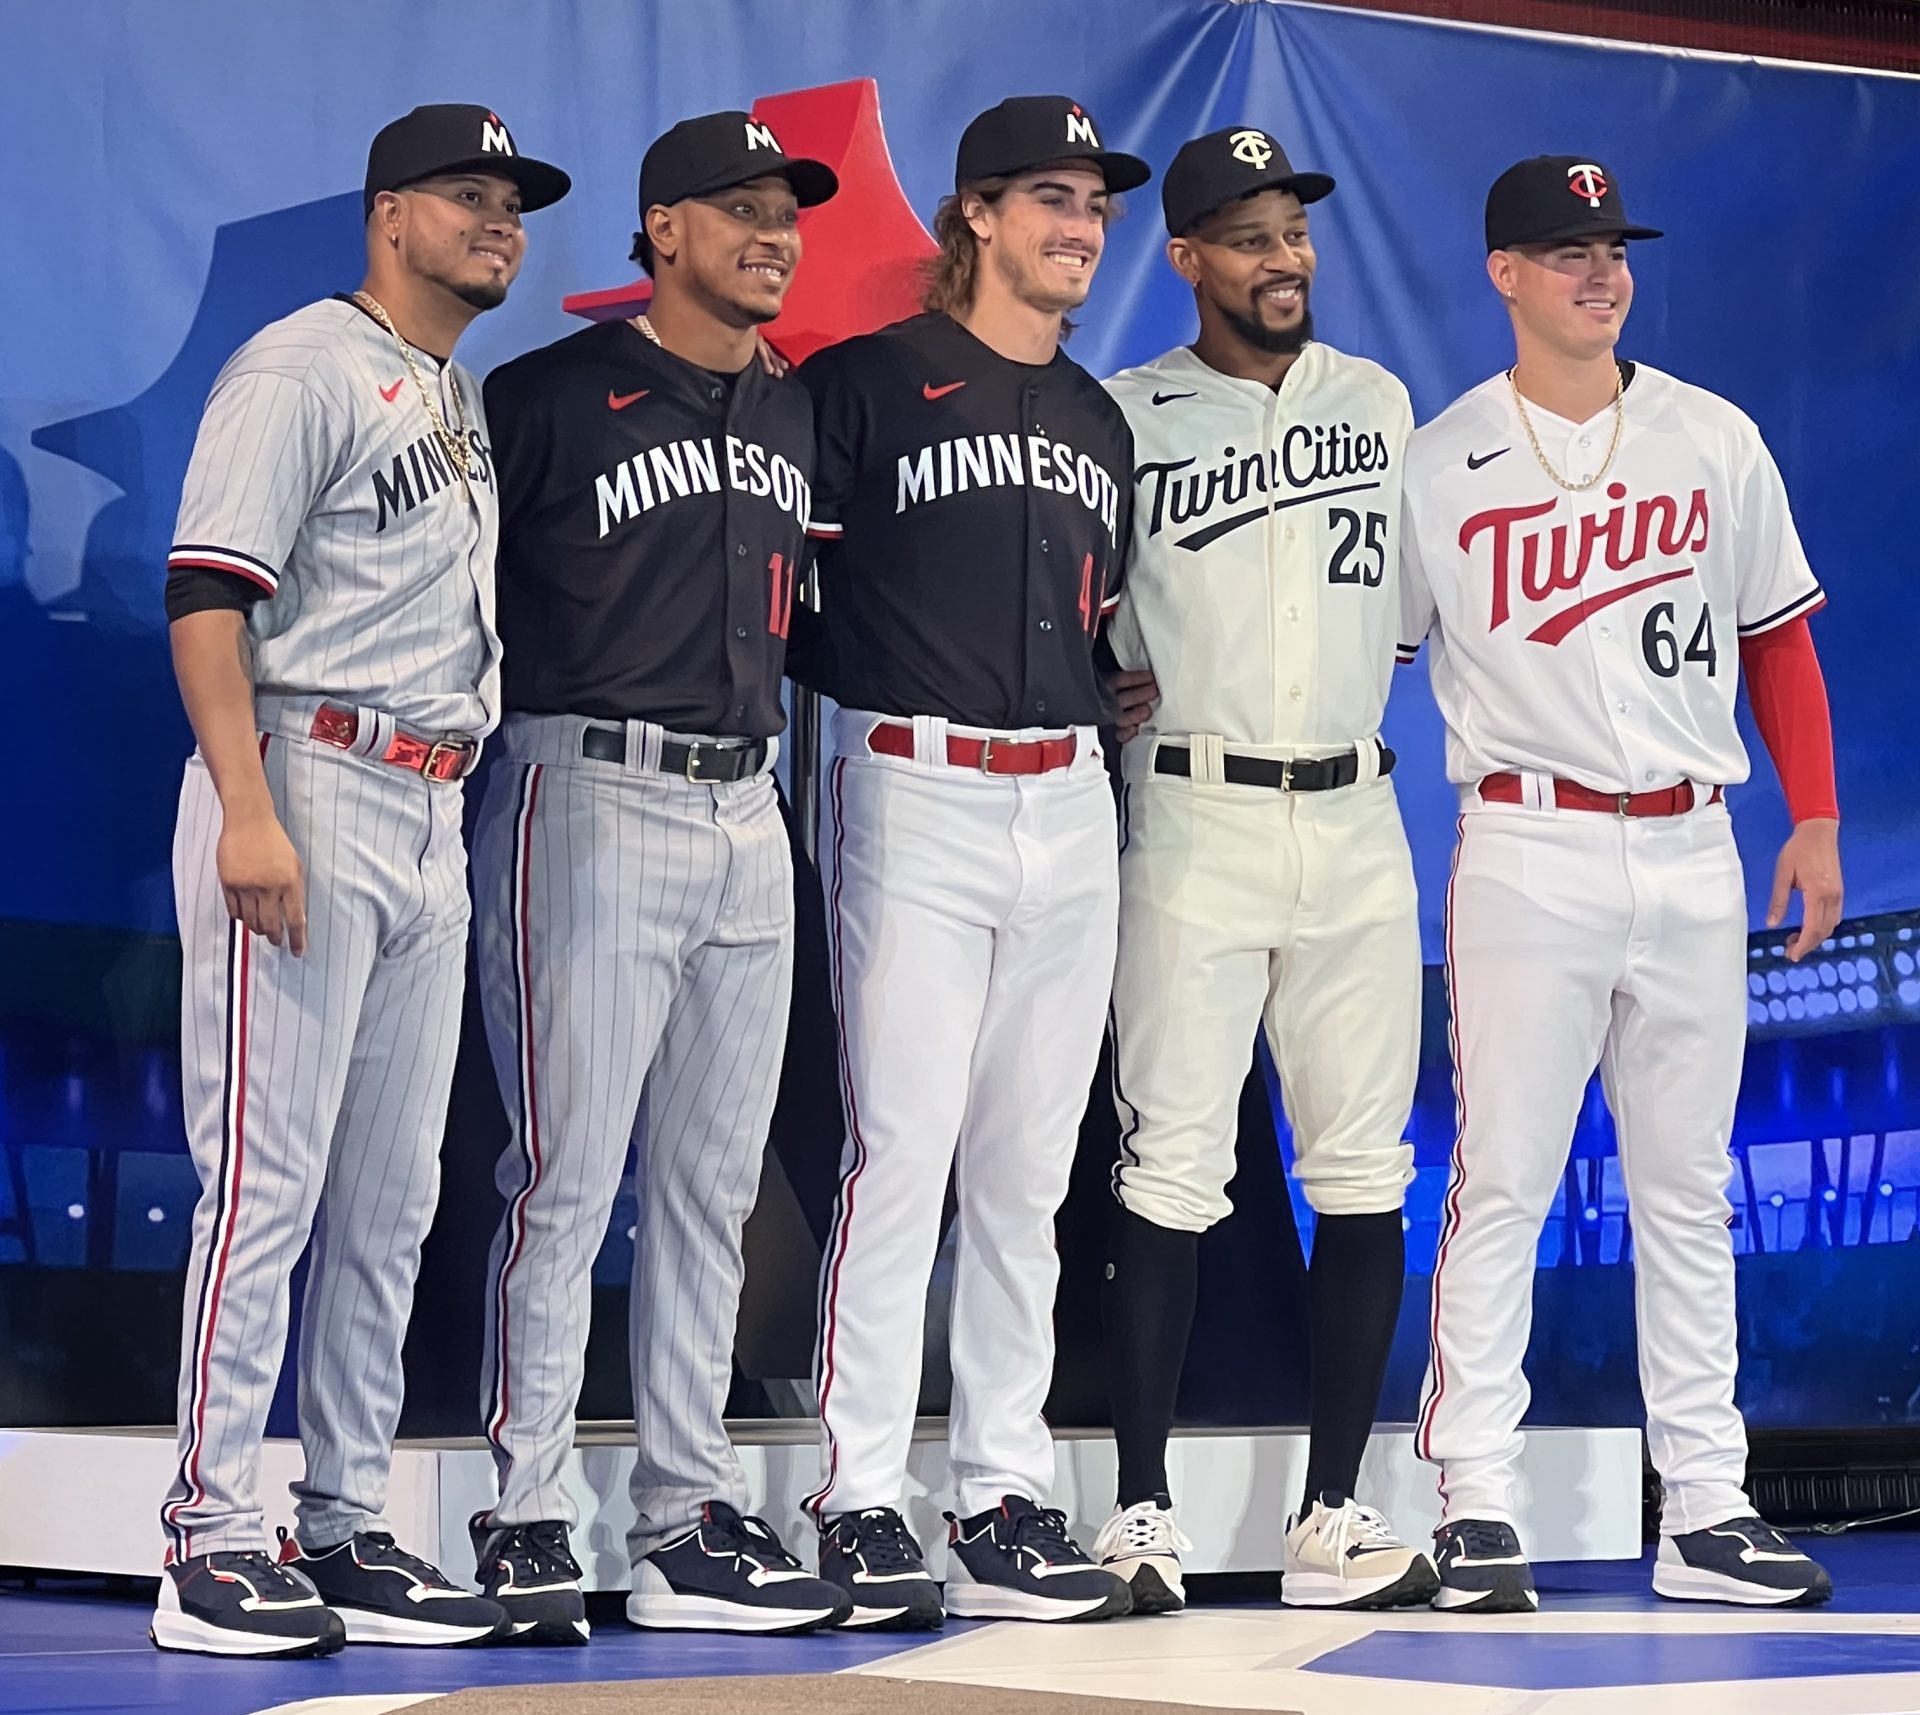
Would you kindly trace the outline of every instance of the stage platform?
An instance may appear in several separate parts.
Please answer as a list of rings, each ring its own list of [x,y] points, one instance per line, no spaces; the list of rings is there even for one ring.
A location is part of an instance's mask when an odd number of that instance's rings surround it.
[[[164,1552],[156,1514],[176,1457],[171,1430],[0,1431],[0,1566],[139,1576],[154,1575]],[[1306,1431],[1302,1429],[1176,1433],[1168,1468],[1198,1573],[1277,1571],[1281,1526],[1305,1479]],[[1640,1553],[1641,1438],[1633,1428],[1536,1428],[1528,1431],[1522,1474],[1531,1497],[1521,1524],[1536,1558],[1555,1562],[1634,1557]],[[458,1577],[472,1572],[466,1521],[496,1495],[491,1455],[478,1440],[402,1443],[396,1451],[387,1517],[399,1540]],[[633,1516],[627,1490],[633,1459],[629,1425],[583,1425],[566,1472],[581,1518],[572,1540],[592,1590],[625,1590],[630,1576],[624,1538]],[[730,1425],[747,1469],[754,1505],[805,1556],[809,1541],[798,1503],[820,1480],[817,1428],[811,1419],[778,1419]],[[1439,1516],[1433,1469],[1415,1460],[1407,1426],[1382,1426],[1369,1445],[1360,1483],[1364,1498],[1388,1514],[1409,1542],[1428,1534]],[[1106,1432],[1057,1433],[1055,1502],[1087,1543],[1112,1507],[1115,1463],[1112,1437]],[[908,1519],[941,1574],[944,1560],[942,1508],[952,1504],[942,1420],[918,1424],[909,1463]],[[292,1520],[288,1486],[300,1473],[300,1447],[292,1441],[269,1441],[264,1452],[261,1485],[269,1529]]]

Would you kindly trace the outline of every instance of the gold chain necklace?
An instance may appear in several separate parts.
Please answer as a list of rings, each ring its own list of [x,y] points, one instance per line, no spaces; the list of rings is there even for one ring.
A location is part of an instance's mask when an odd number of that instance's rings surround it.
[[[643,313],[630,318],[630,324],[656,346],[663,346],[647,315]]]
[[[1614,419],[1612,437],[1604,460],[1598,471],[1585,482],[1575,483],[1560,474],[1549,461],[1536,434],[1523,397],[1518,388],[1513,367],[1506,372],[1512,396],[1532,451],[1542,470],[1563,490],[1578,493],[1590,490],[1604,479],[1617,453],[1624,426],[1624,377],[1616,365],[1616,384],[1612,404]]]
[[[430,389],[409,345],[400,335],[386,309],[366,291],[353,293],[353,301],[375,319],[395,341],[416,385],[432,429],[470,496],[472,449],[458,376],[454,375],[451,382],[458,416],[458,436],[449,430],[438,408],[435,392]]]

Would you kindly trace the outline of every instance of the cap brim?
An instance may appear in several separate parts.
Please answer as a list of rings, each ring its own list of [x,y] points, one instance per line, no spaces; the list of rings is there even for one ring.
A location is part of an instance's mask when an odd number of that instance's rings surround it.
[[[1068,162],[1090,161],[1098,168],[1109,194],[1120,194],[1140,187],[1152,178],[1152,169],[1144,159],[1122,152],[1100,149],[1087,150],[1051,155],[1039,160],[999,165],[979,170],[964,182],[975,183],[992,178],[1009,178],[1039,171]]]
[[[1244,186],[1222,201],[1191,213],[1181,223],[1177,231],[1170,228],[1170,237],[1183,237],[1192,233],[1199,224],[1235,203],[1271,190],[1280,190],[1294,194],[1303,206],[1322,200],[1335,190],[1336,182],[1330,175],[1309,172],[1276,175]]]
[[[727,168],[669,199],[656,195],[647,206],[709,195],[765,177],[784,177],[793,189],[797,201],[802,208],[814,207],[831,199],[839,189],[838,175],[823,162],[808,158],[782,157],[776,161]]]
[[[569,192],[572,182],[569,174],[556,167],[527,157],[489,154],[437,168],[425,177],[438,177],[466,172],[482,172],[510,179],[520,189],[522,213],[531,213],[556,203]]]
[[[1576,239],[1587,239],[1609,236],[1635,241],[1658,239],[1666,235],[1661,229],[1632,225],[1622,225],[1618,221],[1602,219],[1584,219],[1554,227],[1548,231],[1507,237],[1489,245],[1489,250],[1514,249],[1524,246],[1554,244]]]

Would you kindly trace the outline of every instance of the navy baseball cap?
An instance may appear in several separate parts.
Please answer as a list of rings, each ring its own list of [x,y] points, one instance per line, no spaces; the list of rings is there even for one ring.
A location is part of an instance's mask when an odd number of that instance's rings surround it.
[[[1515,164],[1500,175],[1488,192],[1485,210],[1485,234],[1488,251],[1613,235],[1632,240],[1660,239],[1663,231],[1631,223],[1612,173],[1588,156],[1537,156]]]
[[[489,108],[467,104],[423,104],[380,130],[370,147],[363,198],[363,219],[371,213],[378,192],[395,191],[426,178],[463,171],[482,171],[506,177],[519,187],[523,212],[531,212],[559,201],[571,187],[570,175],[556,167],[521,155],[503,121]]]
[[[684,119],[657,138],[646,151],[639,175],[639,208],[643,219],[648,209],[723,190],[767,175],[786,177],[801,208],[822,204],[836,194],[840,184],[832,168],[817,160],[787,155],[770,127],[744,111],[730,110]]]
[[[1336,187],[1329,175],[1294,170],[1282,146],[1263,130],[1245,125],[1223,128],[1184,144],[1167,169],[1162,182],[1162,200],[1169,236],[1180,237],[1191,231],[1203,218],[1239,199],[1270,189],[1290,191],[1304,205],[1323,199]]]
[[[1121,193],[1144,184],[1152,177],[1150,165],[1136,156],[1104,148],[1092,116],[1081,104],[1065,96],[1025,96],[1006,99],[975,118],[964,130],[956,156],[955,191],[990,178],[1014,176],[1065,159],[1091,159],[1102,173],[1108,192]]]

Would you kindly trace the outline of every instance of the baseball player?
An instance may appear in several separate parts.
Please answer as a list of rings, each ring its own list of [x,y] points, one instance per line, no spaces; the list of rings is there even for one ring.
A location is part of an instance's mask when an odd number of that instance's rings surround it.
[[[1745,891],[1724,794],[1750,772],[1733,713],[1740,670],[1796,824],[1777,866],[1769,922],[1777,924],[1797,887],[1807,911],[1787,950],[1796,959],[1828,937],[1842,908],[1828,702],[1805,618],[1824,601],[1796,534],[1781,477],[1753,422],[1727,401],[1615,352],[1634,291],[1626,246],[1661,234],[1630,222],[1613,176],[1588,156],[1521,161],[1495,181],[1486,201],[1487,271],[1514,325],[1516,364],[1470,391],[1411,439],[1404,481],[1401,658],[1432,637],[1431,675],[1463,808],[1446,919],[1458,1127],[1432,1292],[1432,1354],[1416,1428],[1417,1453],[1440,1467],[1439,1608],[1525,1612],[1538,1601],[1514,1523],[1535,1251],[1590,1072],[1599,1063],[1632,1212],[1640,1365],[1651,1457],[1665,1487],[1654,1591],[1667,1597],[1770,1605],[1821,1603],[1832,1593],[1827,1573],[1759,1519],[1743,1490],[1746,1437],[1734,1400],[1737,1358],[1728,1153],[1747,1017]]]
[[[942,1600],[898,1511],[919,1386],[922,1318],[950,1170],[958,1187],[950,1432],[957,1492],[944,1606],[967,1616],[1074,1620],[1127,1612],[1125,1582],[1093,1566],[1044,1499],[1055,1463],[1041,1409],[1053,1362],[1054,1215],[1064,1196],[1111,979],[1116,901],[1115,824],[1096,726],[1113,716],[1092,657],[1094,635],[1120,589],[1128,542],[1131,443],[1121,411],[1060,348],[1064,315],[1083,303],[1102,252],[1110,197],[1149,178],[1145,163],[1104,147],[1091,114],[1064,96],[1006,100],[972,121],[959,143],[955,195],[940,206],[926,314],[818,353],[800,372],[814,397],[820,462],[812,533],[820,539],[821,659],[803,669],[838,704],[824,851],[848,1132],[836,1216],[823,1261],[817,1384],[826,1448],[826,1481],[807,1503],[821,1523],[820,1570],[851,1594],[855,1626],[937,1626]]]
[[[813,431],[808,395],[756,361],[756,330],[777,316],[801,255],[796,216],[838,188],[825,164],[786,156],[771,130],[740,111],[684,120],[654,142],[642,162],[635,255],[655,281],[649,316],[594,325],[495,370],[485,390],[502,485],[501,617],[507,713],[476,836],[478,943],[485,1021],[513,1132],[496,1175],[507,1205],[491,1250],[482,1406],[501,1481],[500,1503],[472,1522],[479,1578],[525,1641],[585,1642],[589,1626],[566,1534],[578,1512],[562,1481],[584,1369],[592,1268],[630,1145],[638,1139],[638,1219],[629,1317],[637,1440],[628,1619],[642,1626],[792,1633],[839,1620],[850,1608],[839,1590],[806,1572],[748,1507],[745,1476],[722,1423],[742,1279],[742,1229],[755,1200],[785,1041],[793,961],[790,845],[772,785],[786,640],[811,498]]]
[[[1124,752],[1120,933],[1111,1026],[1122,1144],[1104,1309],[1119,1467],[1118,1506],[1095,1545],[1102,1562],[1130,1580],[1136,1612],[1180,1608],[1183,1592],[1165,1454],[1194,1306],[1199,1234],[1230,1211],[1238,1102],[1255,1033],[1265,1026],[1295,1135],[1295,1171],[1317,1216],[1309,1277],[1311,1436],[1303,1504],[1286,1528],[1282,1596],[1291,1605],[1380,1608],[1429,1600],[1436,1573],[1354,1494],[1401,1299],[1404,1265],[1401,1208],[1412,1160],[1403,1136],[1416,1082],[1421,969],[1411,860],[1379,731],[1394,658],[1395,546],[1410,403],[1402,383],[1377,365],[1314,341],[1310,299],[1317,266],[1306,209],[1335,188],[1327,175],[1296,172],[1272,136],[1243,124],[1186,143],[1162,180],[1170,262],[1196,292],[1198,340],[1109,381],[1135,436],[1133,557],[1110,637],[1117,662],[1160,699]]]
[[[167,604],[177,676],[199,746],[185,770],[174,848],[176,902],[184,952],[182,1065],[189,1144],[202,1182],[186,1283],[177,1470],[161,1514],[169,1547],[151,1634],[160,1648],[230,1655],[325,1655],[348,1641],[435,1644],[486,1638],[503,1613],[398,1547],[380,1521],[402,1391],[401,1354],[419,1255],[436,1204],[440,1147],[458,1034],[468,917],[460,782],[497,719],[499,646],[493,627],[495,480],[479,387],[449,356],[473,317],[503,301],[525,255],[521,216],[566,194],[568,175],[519,154],[503,122],[482,106],[420,106],[374,138],[364,188],[368,272],[360,292],[307,306],[250,339],[219,373],[199,428],[168,563]],[[289,1274],[313,1236],[299,1350],[299,1418],[307,1470],[277,1564],[265,1554],[257,1462],[286,1332]]]

